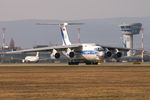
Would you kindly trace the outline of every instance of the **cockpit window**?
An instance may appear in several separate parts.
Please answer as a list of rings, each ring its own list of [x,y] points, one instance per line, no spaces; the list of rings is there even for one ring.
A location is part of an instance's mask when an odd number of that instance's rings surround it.
[[[99,51],[104,51],[104,49],[102,48],[97,48],[94,50]]]

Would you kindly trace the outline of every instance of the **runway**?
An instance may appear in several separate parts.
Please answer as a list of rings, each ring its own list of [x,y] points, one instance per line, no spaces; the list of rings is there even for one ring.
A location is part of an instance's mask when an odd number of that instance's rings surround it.
[[[104,67],[114,67],[112,66],[117,67],[125,67],[130,66],[128,67],[138,66],[145,67],[143,66],[147,67],[145,66],[149,67],[150,65],[150,63],[148,62],[146,62],[142,64],[139,62],[133,62],[129,63],[103,63],[96,65],[87,65],[83,63],[82,63],[78,65],[69,65],[66,63],[5,63],[7,64],[1,63],[0,66],[21,66],[19,67],[24,66],[50,66],[54,67],[58,66],[62,67],[65,66],[63,67],[67,66],[65,67],[69,66],[82,67],[88,67],[95,66],[99,67],[97,66]]]
[[[56,100],[73,100],[71,99],[78,100],[106,100],[149,100],[150,98],[150,63],[139,64],[127,63],[103,63],[100,65],[91,65],[89,66],[82,64],[78,66],[69,66],[66,64],[61,64],[56,64],[0,64],[0,100]]]

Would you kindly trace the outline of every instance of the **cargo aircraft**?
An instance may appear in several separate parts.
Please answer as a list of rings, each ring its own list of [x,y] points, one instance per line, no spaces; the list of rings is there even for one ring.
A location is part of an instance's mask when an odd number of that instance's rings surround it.
[[[61,55],[65,55],[69,60],[68,64],[71,65],[78,65],[80,63],[84,63],[88,65],[97,64],[98,64],[98,62],[106,58],[120,58],[122,56],[122,52],[125,52],[131,50],[131,49],[126,48],[114,47],[108,46],[104,46],[93,43],[83,43],[71,44],[70,40],[69,39],[67,31],[66,26],[71,25],[80,25],[84,23],[67,23],[49,24],[50,23],[46,24],[37,23],[37,25],[58,25],[60,26],[60,30],[62,38],[63,45],[57,46],[46,47],[33,49],[20,50],[18,51],[7,52],[7,54],[17,53],[21,53],[38,52],[50,52],[50,55],[51,59],[59,59]]]
[[[38,53],[37,51],[36,56],[26,56],[25,59],[22,59],[23,64],[24,63],[29,63],[27,62],[32,63],[30,62],[37,63],[39,60],[39,51]]]

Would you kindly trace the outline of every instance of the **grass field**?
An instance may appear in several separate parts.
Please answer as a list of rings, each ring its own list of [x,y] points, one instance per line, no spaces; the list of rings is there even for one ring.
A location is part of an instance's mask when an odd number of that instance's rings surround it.
[[[142,65],[141,64],[123,63],[113,64],[115,63],[107,63],[109,64],[104,63],[104,64],[96,66],[88,66],[84,65],[76,66],[69,66],[66,64],[0,64],[0,100],[150,100],[150,63],[146,63]]]

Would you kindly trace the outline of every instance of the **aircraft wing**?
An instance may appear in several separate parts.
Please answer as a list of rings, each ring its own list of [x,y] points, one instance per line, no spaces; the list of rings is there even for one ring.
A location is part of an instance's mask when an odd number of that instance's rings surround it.
[[[6,54],[11,54],[24,53],[37,52],[52,52],[53,48],[54,49],[58,51],[64,51],[69,48],[75,50],[76,51],[80,51],[82,47],[82,45],[78,44],[73,44],[71,45],[61,46],[57,46],[45,47],[41,48],[29,49],[22,50],[16,51],[6,52]]]
[[[120,51],[126,51],[133,50],[135,49],[126,48],[118,47],[106,46],[100,45],[102,48],[107,49],[112,51],[118,49]]]

